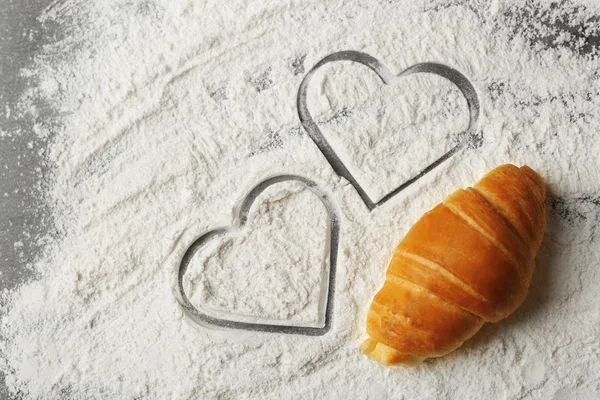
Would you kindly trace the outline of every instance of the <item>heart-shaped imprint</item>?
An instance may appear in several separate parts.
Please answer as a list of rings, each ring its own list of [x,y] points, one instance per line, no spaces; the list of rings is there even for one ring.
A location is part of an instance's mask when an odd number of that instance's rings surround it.
[[[239,216],[231,227],[214,229],[200,236],[188,249],[182,259],[178,273],[178,300],[188,315],[198,324],[234,329],[309,335],[321,335],[327,332],[331,326],[333,303],[333,295],[335,287],[335,273],[339,234],[339,219],[330,199],[318,187],[315,182],[300,176],[290,175],[282,175],[265,180],[250,191],[243,201],[239,210]],[[256,199],[271,186],[283,182],[291,182],[309,190],[324,206],[327,216],[325,245],[327,249],[325,259],[329,259],[328,265],[317,272],[321,275],[316,277],[318,288],[309,291],[318,293],[317,318],[306,321],[306,317],[299,321],[284,316],[268,318],[264,318],[239,311],[234,312],[218,309],[204,299],[197,301],[193,304],[185,289],[186,273],[190,272],[194,257],[202,250],[209,248],[209,243],[222,242],[229,238],[229,243],[236,244],[234,239],[238,233],[244,231],[249,222],[248,215]],[[279,294],[263,293],[260,299],[256,299],[259,303],[272,305],[264,298],[290,295],[290,288],[282,287]],[[285,260],[285,245],[281,248],[275,247],[275,255]],[[252,258],[254,254],[240,253],[243,260]],[[278,282],[279,275],[275,274],[273,282]],[[262,290],[278,290],[274,288],[258,288]],[[233,267],[239,268],[244,263],[240,262]],[[258,237],[259,242],[266,240],[266,237]],[[219,271],[226,276],[229,271]],[[284,270],[283,276],[290,277]],[[237,297],[242,297],[243,293],[239,293]],[[307,281],[300,283],[310,285]],[[219,270],[213,270],[210,275]],[[253,277],[247,277],[248,282]]]
[[[475,89],[465,76],[453,68],[437,63],[422,63],[411,66],[397,75],[392,74],[380,61],[367,54],[355,51],[344,51],[329,55],[317,63],[308,73],[303,80],[300,86],[297,99],[298,112],[302,125],[337,174],[351,183],[370,211],[384,203],[451,157],[467,144],[469,139],[474,135],[479,115],[480,108],[478,99]],[[469,119],[466,131],[460,135],[460,140],[445,153],[428,165],[424,165],[422,170],[397,187],[381,197],[378,201],[374,201],[367,193],[352,174],[325,137],[310,113],[307,102],[307,93],[311,79],[320,68],[327,64],[336,61],[352,61],[367,66],[387,85],[392,85],[400,79],[413,74],[422,73],[434,74],[450,81],[458,88],[466,100],[469,111]]]

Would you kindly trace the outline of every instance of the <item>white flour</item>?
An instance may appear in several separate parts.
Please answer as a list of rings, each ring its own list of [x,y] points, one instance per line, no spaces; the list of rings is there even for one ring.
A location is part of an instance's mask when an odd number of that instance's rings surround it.
[[[70,1],[58,1],[43,14],[42,22],[64,26],[65,38],[44,49],[28,72],[34,88],[23,96],[24,113],[40,98],[56,109],[55,132],[40,122],[38,134],[53,137],[46,156],[54,175],[46,196],[58,230],[34,266],[36,279],[0,297],[0,363],[10,392],[37,399],[339,398],[590,399],[600,394],[600,311],[597,300],[600,295],[600,165],[600,78],[598,8],[589,2],[557,6],[468,1],[385,2],[358,0],[321,2],[239,1]],[[503,162],[532,165],[546,180],[549,190],[549,224],[528,298],[516,313],[501,323],[487,325],[458,351],[414,369],[383,368],[358,351],[368,305],[381,284],[392,250],[414,221],[455,189],[471,184],[488,170]],[[341,235],[333,327],[324,337],[284,336],[204,329],[188,323],[173,295],[178,263],[188,246],[204,231],[233,223],[240,200],[263,178],[289,172],[311,178],[333,195],[341,214]],[[482,105],[480,140],[381,208],[369,214],[353,188],[338,178],[299,125],[294,98],[303,75],[323,56],[344,49],[362,50],[378,58],[396,73],[417,62],[434,61],[453,66],[469,77],[479,94]],[[399,88],[382,86],[365,67],[335,67],[321,75],[311,97],[325,132],[371,194],[379,196],[443,151],[466,122],[464,101],[451,86],[435,78],[412,77]],[[277,249],[277,241],[319,231],[324,222],[313,198],[300,192],[269,211],[257,202],[252,216],[259,230],[246,233],[256,252],[245,257],[240,248],[216,251],[220,262],[196,265],[196,300],[240,313],[313,320],[316,297],[314,279],[323,262],[322,238],[312,236]],[[239,262],[258,274],[245,281],[233,264]],[[301,225],[279,230],[267,223],[269,218],[282,226],[294,221]],[[218,288],[211,294],[201,292],[203,282]],[[259,251],[276,265],[269,273]],[[281,280],[286,264],[293,268],[288,281]],[[273,256],[276,251],[285,252],[290,261]],[[338,114],[349,120],[326,123]]]

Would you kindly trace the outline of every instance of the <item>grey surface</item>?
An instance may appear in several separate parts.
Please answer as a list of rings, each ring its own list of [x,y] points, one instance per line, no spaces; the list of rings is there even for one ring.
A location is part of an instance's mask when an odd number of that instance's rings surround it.
[[[0,288],[11,288],[25,280],[27,275],[23,266],[34,259],[38,251],[37,243],[42,235],[46,233],[49,222],[49,216],[44,210],[39,189],[45,177],[41,152],[45,143],[34,134],[33,129],[35,124],[51,125],[52,115],[44,104],[35,104],[35,112],[24,115],[19,108],[19,100],[27,88],[34,83],[21,76],[19,71],[32,63],[33,57],[45,43],[53,41],[55,28],[41,25],[36,19],[39,14],[50,1],[46,0],[4,1],[0,6],[0,133],[0,207]]]
[[[35,124],[44,124],[52,130],[54,119],[48,107],[43,104],[35,104],[37,112],[25,114],[19,109],[20,99],[28,88],[35,90],[35,82],[20,76],[20,71],[32,63],[34,55],[40,52],[44,45],[60,39],[60,27],[40,23],[37,18],[45,7],[51,4],[54,0],[0,0],[0,290],[14,287],[32,276],[25,267],[36,258],[40,250],[40,240],[52,232],[52,222],[42,199],[43,187],[42,183],[47,181],[43,156],[40,151],[46,145],[33,131]],[[520,25],[514,26],[515,32],[530,31],[531,45],[547,48],[566,47],[582,55],[594,54],[600,47],[600,33],[589,29],[600,21],[600,16],[591,15],[582,23],[568,24],[568,15],[553,16],[533,8],[508,10],[516,15],[517,20],[532,18],[539,22],[537,26]],[[568,217],[567,200],[559,199],[550,200],[551,209]],[[0,399],[8,399],[3,374],[0,370]],[[565,33],[573,34],[573,40],[566,42],[556,42],[555,38]],[[595,197],[591,200],[585,197],[582,201],[599,201]]]
[[[0,261],[0,290],[12,288],[26,280],[30,275],[24,265],[34,260],[39,251],[39,239],[48,232],[50,225],[50,217],[46,211],[38,189],[45,176],[42,157],[39,152],[45,144],[33,133],[33,128],[36,123],[51,124],[52,116],[43,104],[35,104],[38,112],[23,117],[19,109],[19,101],[25,90],[33,84],[20,76],[20,70],[31,64],[33,57],[43,45],[56,39],[56,26],[42,26],[37,20],[37,16],[52,0],[1,0],[0,5]],[[0,370],[0,399],[9,399],[4,382],[4,374]]]

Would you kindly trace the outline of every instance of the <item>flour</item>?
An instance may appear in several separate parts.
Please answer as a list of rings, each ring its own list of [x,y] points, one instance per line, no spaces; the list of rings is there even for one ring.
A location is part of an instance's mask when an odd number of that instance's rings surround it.
[[[45,153],[53,179],[45,185],[46,200],[56,227],[33,267],[32,281],[0,296],[0,366],[11,394],[36,399],[187,398],[466,398],[594,398],[600,391],[600,310],[597,305],[600,285],[599,191],[600,101],[598,6],[579,2],[555,5],[467,1],[382,2],[358,0],[322,2],[238,1],[71,1],[54,2],[41,16],[40,23],[63,26],[64,38],[44,48],[26,72],[33,87],[23,95],[22,113],[35,112],[34,104],[44,101],[57,112],[51,121],[39,121],[35,132],[51,141]],[[497,324],[488,324],[459,350],[414,369],[383,368],[358,352],[369,304],[381,284],[393,249],[417,218],[457,188],[469,185],[490,169],[503,162],[532,165],[545,179],[550,193],[548,227],[527,301],[513,315]],[[234,223],[241,200],[259,182],[281,172],[307,176],[333,196],[341,216],[340,248],[332,330],[322,337],[259,334],[197,327],[183,314],[174,294],[177,268],[186,249],[202,232]],[[466,149],[382,207],[369,213],[354,189],[336,175],[299,124],[295,101],[301,78],[323,56],[344,49],[362,50],[383,61],[395,74],[418,62],[433,61],[449,65],[469,76],[483,104],[478,134]],[[445,150],[464,126],[467,118],[463,100],[451,85],[433,77],[411,77],[385,88],[365,67],[342,65],[323,72],[311,90],[315,117],[370,194],[380,195]],[[250,214],[252,229],[241,235],[257,251],[245,257],[238,241],[216,243],[190,272],[194,301],[230,311],[300,321],[313,319],[317,294],[313,282],[323,264],[322,210],[308,192],[285,189],[281,198],[275,187],[257,203]],[[276,247],[278,239],[292,238],[289,246]],[[244,281],[245,270],[258,274]],[[216,290],[207,293],[202,287],[207,283]],[[277,264],[270,276],[266,264]],[[281,251],[292,259],[274,257]],[[282,278],[287,263],[289,281]]]

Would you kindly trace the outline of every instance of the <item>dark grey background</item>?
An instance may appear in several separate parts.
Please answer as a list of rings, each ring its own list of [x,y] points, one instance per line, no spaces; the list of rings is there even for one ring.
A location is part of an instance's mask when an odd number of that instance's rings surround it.
[[[39,252],[39,241],[49,230],[51,218],[44,208],[39,188],[45,177],[45,172],[43,156],[39,153],[44,147],[44,142],[33,133],[33,128],[36,123],[50,123],[52,116],[45,104],[35,104],[39,112],[24,116],[19,108],[20,99],[26,89],[35,85],[30,79],[20,76],[21,69],[31,65],[34,55],[40,51],[43,45],[54,41],[58,38],[56,27],[41,24],[37,19],[43,9],[50,4],[52,0],[0,0],[0,290],[15,287],[31,275],[24,266],[33,261]],[[0,399],[8,399],[4,381],[4,374],[0,370]]]
[[[22,266],[33,260],[38,250],[36,244],[48,226],[50,215],[44,211],[40,184],[44,182],[45,172],[43,156],[41,152],[45,144],[33,131],[35,123],[51,127],[52,116],[48,107],[39,103],[35,104],[37,112],[24,114],[19,107],[20,99],[28,87],[35,87],[35,82],[28,78],[21,76],[20,70],[31,65],[34,54],[39,53],[43,45],[57,39],[55,27],[41,25],[37,20],[37,16],[52,1],[48,0],[2,0],[0,7],[0,132],[4,132],[0,139],[0,289],[13,287],[23,281],[27,274]]]

